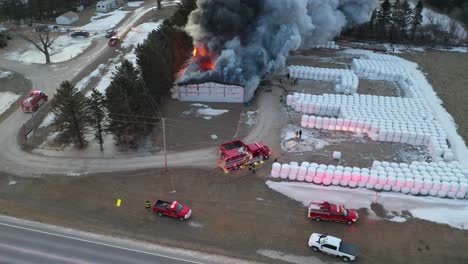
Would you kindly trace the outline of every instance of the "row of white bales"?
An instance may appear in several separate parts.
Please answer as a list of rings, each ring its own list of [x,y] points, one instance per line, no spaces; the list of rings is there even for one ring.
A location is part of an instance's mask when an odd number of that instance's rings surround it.
[[[404,90],[406,98],[368,95],[345,95],[333,94],[315,95],[296,93],[287,96],[287,105],[302,113],[301,126],[307,128],[347,131],[366,134],[373,140],[427,146],[434,162],[424,163],[400,164],[375,161],[372,168],[354,168],[303,162],[300,167],[295,161],[289,164],[274,163],[271,173],[272,177],[293,180],[311,182],[318,184],[346,186],[424,195],[454,198],[468,198],[468,172],[455,159],[454,155],[447,142],[446,133],[434,117],[431,109],[423,99],[422,94],[412,76],[412,68],[398,57],[378,54],[366,54],[367,59],[353,59],[352,70],[329,69],[299,66],[291,66],[287,69],[293,77],[323,81],[331,81],[340,82],[343,75],[356,74],[361,78],[394,81]],[[352,84],[357,86],[358,82],[353,81]]]

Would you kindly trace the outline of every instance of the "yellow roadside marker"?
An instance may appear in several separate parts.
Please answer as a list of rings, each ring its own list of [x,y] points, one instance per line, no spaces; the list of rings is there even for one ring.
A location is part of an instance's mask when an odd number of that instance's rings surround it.
[[[122,200],[121,199],[117,199],[116,206],[118,207],[122,206],[121,205]]]

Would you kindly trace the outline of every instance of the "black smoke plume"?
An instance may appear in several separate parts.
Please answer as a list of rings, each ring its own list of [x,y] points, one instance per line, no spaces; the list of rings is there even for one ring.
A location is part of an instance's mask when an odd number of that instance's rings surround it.
[[[197,0],[198,8],[190,14],[186,29],[193,38],[195,46],[204,51],[202,55],[196,56],[193,63],[189,66],[179,83],[198,83],[210,81],[241,85],[245,87],[245,99],[248,100],[253,97],[254,92],[260,80],[278,70],[283,69],[289,52],[302,48],[309,48],[333,39],[347,26],[366,22],[377,5],[377,0]]]

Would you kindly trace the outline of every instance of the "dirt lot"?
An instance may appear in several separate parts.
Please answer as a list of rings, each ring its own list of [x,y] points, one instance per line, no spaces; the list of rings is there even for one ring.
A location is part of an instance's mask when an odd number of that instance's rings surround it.
[[[468,81],[468,77],[467,73],[468,67],[468,53],[451,52],[447,52],[432,50],[428,50],[423,53],[404,53],[398,55],[404,58],[418,63],[423,72],[428,73],[427,77],[429,81],[438,95],[444,103],[443,105],[452,116],[458,126],[458,133],[464,138],[465,142],[468,142]]]
[[[273,263],[284,263],[277,260],[272,260],[258,254],[256,250],[272,250],[309,258],[305,263],[313,263],[315,257],[327,262],[334,258],[311,252],[305,244],[311,232],[319,232],[337,235],[360,246],[361,252],[359,263],[467,263],[468,253],[462,245],[468,243],[468,232],[424,221],[410,219],[404,224],[364,217],[354,226],[332,223],[310,223],[305,217],[306,210],[303,206],[269,189],[264,183],[270,165],[266,165],[258,171],[257,177],[247,174],[225,174],[218,170],[203,170],[185,169],[171,170],[168,175],[155,171],[70,178],[43,178],[27,179],[4,176],[0,178],[0,213],[96,232],[205,251]],[[171,200],[176,198],[194,209],[193,219],[184,223],[165,217],[161,218],[144,210],[144,202],[147,198],[153,201],[158,198]],[[171,177],[174,177],[176,194],[171,196]],[[121,208],[114,207],[117,197],[124,201]],[[380,216],[382,209],[376,207],[375,212]],[[12,179],[17,183],[8,185]],[[359,213],[365,215],[365,210]]]

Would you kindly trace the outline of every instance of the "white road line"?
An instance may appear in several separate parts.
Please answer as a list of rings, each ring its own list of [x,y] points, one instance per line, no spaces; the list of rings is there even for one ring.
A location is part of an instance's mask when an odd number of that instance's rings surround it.
[[[45,231],[37,230],[25,227],[18,226],[10,224],[2,223],[0,221],[0,225],[6,226],[19,229],[35,232],[63,238],[94,244],[125,250],[144,254],[156,256],[169,259],[186,262],[186,263],[201,264],[205,264],[205,263],[194,261],[184,259],[160,254],[133,249],[109,244],[83,239],[70,236],[62,235],[49,232]]]

